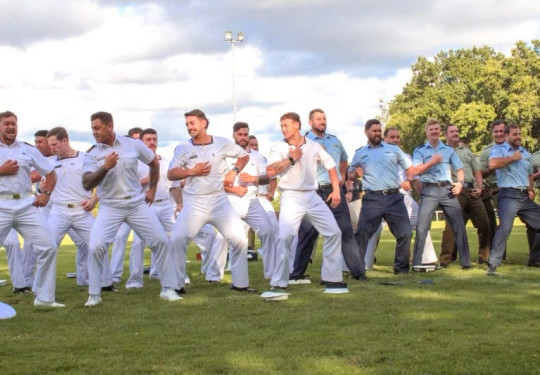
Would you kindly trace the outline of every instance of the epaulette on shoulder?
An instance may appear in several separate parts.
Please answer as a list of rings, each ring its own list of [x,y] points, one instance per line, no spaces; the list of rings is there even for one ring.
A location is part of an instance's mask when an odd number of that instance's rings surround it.
[[[27,145],[35,148],[35,145],[33,145],[27,142],[22,142]]]
[[[94,145],[90,147],[86,152],[87,153],[88,153],[93,150],[96,146],[97,145]]]
[[[336,138],[338,137],[332,134],[326,133],[329,137],[333,137]]]
[[[425,143],[423,143],[415,147],[415,150],[420,148],[425,147]]]
[[[358,151],[366,147],[366,145],[362,146],[359,148],[354,151]]]

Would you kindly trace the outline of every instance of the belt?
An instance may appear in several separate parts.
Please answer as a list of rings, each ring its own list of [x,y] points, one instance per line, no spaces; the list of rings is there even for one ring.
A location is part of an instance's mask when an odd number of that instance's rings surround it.
[[[77,203],[70,203],[66,204],[66,207],[71,209],[76,208],[82,207],[82,205]]]
[[[257,197],[266,197],[266,194],[256,194]]]
[[[11,199],[16,200],[32,196],[35,195],[32,193],[12,193],[8,194],[0,194],[0,199]]]
[[[375,191],[369,190],[365,190],[366,194],[370,194],[385,195],[395,194],[399,192],[399,188],[395,188],[393,189],[387,189]]]
[[[424,182],[423,185],[425,186],[429,186],[444,187],[452,184],[448,181],[439,181],[437,182]]]
[[[518,192],[524,195],[528,195],[529,190],[527,189],[529,188],[500,188],[503,190],[509,190]]]
[[[332,184],[319,184],[319,189],[328,189],[332,188]]]
[[[475,188],[475,184],[473,183],[464,182],[463,185],[463,187],[469,189],[473,189]]]
[[[159,203],[167,201],[169,199],[159,199],[152,201],[155,203]]]

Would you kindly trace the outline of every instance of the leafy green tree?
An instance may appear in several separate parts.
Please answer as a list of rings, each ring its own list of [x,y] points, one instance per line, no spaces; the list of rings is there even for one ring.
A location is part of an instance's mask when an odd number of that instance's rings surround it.
[[[534,40],[530,43],[518,41],[508,57],[487,46],[468,49],[441,51],[432,60],[421,56],[412,67],[413,77],[389,105],[390,118],[387,126],[395,126],[401,130],[404,149],[410,153],[418,145],[425,142],[424,126],[428,118],[437,118],[442,124],[453,123],[459,126],[462,137],[467,139],[473,152],[477,152],[485,145],[491,142],[489,126],[492,120],[499,118],[514,122],[522,128],[523,144],[531,150],[536,149],[540,133],[540,40]]]

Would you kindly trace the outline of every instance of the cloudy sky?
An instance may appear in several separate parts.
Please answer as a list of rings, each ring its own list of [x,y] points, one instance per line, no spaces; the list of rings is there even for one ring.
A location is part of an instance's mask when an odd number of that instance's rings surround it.
[[[365,142],[362,126],[366,120],[380,114],[379,99],[391,100],[411,77],[410,66],[420,56],[432,56],[441,50],[487,45],[507,54],[518,39],[528,41],[540,37],[540,1],[464,0],[259,0],[94,1],[74,0],[0,0],[0,110],[10,109],[19,116],[19,139],[30,141],[35,130],[61,125],[68,129],[76,146],[85,150],[92,142],[89,115],[103,109],[113,114],[117,133],[124,134],[131,126],[152,127],[158,129],[163,154],[170,156],[175,145],[187,138],[183,113],[196,107],[205,111],[210,120],[210,134],[230,137],[233,122],[231,45],[223,40],[225,30],[246,33],[245,41],[235,46],[237,120],[249,122],[252,133],[258,136],[263,151],[280,138],[279,117],[287,111],[299,112],[306,130],[308,110],[319,107],[326,111],[329,132],[340,137],[351,157],[355,149]]]

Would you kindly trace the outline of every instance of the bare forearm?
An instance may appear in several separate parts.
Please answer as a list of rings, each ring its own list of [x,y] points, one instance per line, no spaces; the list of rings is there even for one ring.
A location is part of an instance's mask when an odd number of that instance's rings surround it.
[[[426,162],[428,163],[420,164],[414,167],[414,175],[420,175],[424,173],[434,165],[436,164],[430,161]]]
[[[176,204],[179,205],[183,204],[183,200],[182,189],[179,187],[173,187],[175,188],[171,188],[170,191]]]
[[[478,171],[474,173],[475,181],[475,183],[476,187],[481,189],[483,186],[483,182],[482,173],[479,171]]]
[[[157,186],[159,179],[159,163],[158,161],[157,165],[150,166],[149,181],[149,187],[154,189],[158,187]]]
[[[489,168],[495,170],[493,169],[498,169],[503,168],[515,161],[514,159],[509,157],[510,158],[491,158],[489,161]]]
[[[45,184],[44,182],[45,187],[45,191],[52,192],[56,184],[57,179],[56,172],[53,170],[52,172],[48,174],[45,178]]]

